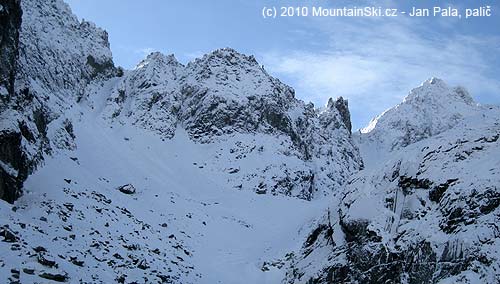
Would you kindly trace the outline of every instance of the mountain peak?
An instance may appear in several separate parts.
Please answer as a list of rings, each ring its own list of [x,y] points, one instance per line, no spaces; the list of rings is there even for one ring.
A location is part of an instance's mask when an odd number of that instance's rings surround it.
[[[193,64],[210,65],[225,65],[229,66],[242,65],[246,64],[252,66],[260,66],[253,55],[246,55],[237,51],[234,49],[226,47],[226,48],[217,49],[207,54],[200,58],[195,59],[194,61],[188,64],[189,65]]]
[[[341,96],[336,99],[330,98],[329,98],[326,109],[329,110],[336,109],[341,116],[342,121],[346,127],[349,131],[350,132],[352,131],[352,127],[350,117],[350,112],[348,106],[348,100],[343,98],[342,96]]]
[[[175,58],[174,54],[166,55],[158,51],[157,51],[150,53],[147,57],[138,64],[135,69],[139,69],[144,67],[152,63],[157,63],[165,65],[172,65],[176,66],[183,65]]]
[[[423,85],[427,84],[428,85],[436,85],[447,86],[444,80],[441,79],[436,77],[431,77],[431,78],[423,82]]]
[[[477,112],[477,105],[467,91],[462,87],[449,87],[443,80],[436,78],[432,78],[422,83],[419,87],[412,89],[408,95],[404,98],[403,102],[381,114],[370,122],[369,126],[361,130],[362,133],[380,141],[391,149],[401,148],[452,128],[461,120],[465,117],[472,115]]]
[[[457,103],[464,103],[471,106],[476,105],[476,103],[465,88],[461,87],[456,87],[452,88],[448,86],[444,80],[433,77],[422,83],[419,87],[412,89],[408,95],[404,98],[403,103],[417,104],[425,106],[431,104],[448,104],[456,102]]]
[[[321,111],[295,97],[294,90],[266,72],[254,58],[225,47],[183,66],[172,56],[153,51],[133,70],[118,72],[113,64],[107,33],[88,22],[79,22],[62,0],[1,0],[0,5],[0,90],[8,99],[0,98],[0,198],[14,204],[0,203],[0,283],[51,281],[91,283],[101,282],[238,283],[243,273],[248,282],[318,283],[339,282],[436,283],[499,283],[500,240],[497,230],[500,171],[498,166],[499,110],[475,106],[465,88],[449,88],[442,80],[432,78],[410,92],[406,100],[377,118],[372,133],[352,135],[348,101],[341,97],[330,99]],[[242,191],[254,192],[258,198]],[[16,201],[24,190],[27,194]]]
[[[213,56],[222,58],[226,57],[227,58],[234,58],[232,57],[240,58],[257,63],[254,56],[252,55],[247,55],[243,54],[232,48],[226,47],[227,48],[223,48],[217,49],[207,54],[209,56]]]

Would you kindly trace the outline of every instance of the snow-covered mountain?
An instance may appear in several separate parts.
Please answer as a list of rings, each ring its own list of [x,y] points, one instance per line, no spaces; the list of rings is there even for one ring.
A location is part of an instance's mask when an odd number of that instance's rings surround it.
[[[500,108],[496,106],[481,106],[476,104],[463,88],[448,88],[440,79],[430,79],[411,92],[402,103],[379,116],[366,131],[356,137],[367,167],[350,179],[342,194],[318,220],[309,236],[290,262],[286,279],[287,283],[377,283],[497,283],[499,279],[500,232],[498,227],[500,198]]]
[[[437,78],[431,78],[418,87],[414,89],[404,98],[403,102],[388,110],[372,120],[369,125],[356,134],[357,143],[362,145],[363,156],[366,163],[386,158],[387,154],[429,137],[436,135],[455,126],[466,117],[475,115],[481,112],[481,108],[477,105],[467,91],[461,87],[449,88],[445,82]]]
[[[294,90],[269,74],[255,59],[229,48],[219,49],[183,65],[172,56],[154,52],[129,71],[114,66],[106,32],[87,22],[80,22],[62,0],[1,0],[0,5],[0,199],[0,282],[11,283],[370,283],[494,283],[499,281],[498,215],[500,170],[500,109],[496,106],[478,106],[464,88],[451,88],[439,79],[430,79],[411,92],[402,103],[377,117],[366,129],[352,135],[348,102],[342,98],[330,99],[322,109],[297,99]]]
[[[205,171],[224,176],[231,187],[238,189],[247,189],[262,193],[281,194],[295,196],[309,200],[317,196],[323,196],[338,190],[351,174],[362,167],[362,161],[351,139],[350,120],[346,101],[341,98],[329,102],[326,108],[318,109],[295,98],[294,90],[268,74],[253,57],[241,54],[232,49],[227,48],[214,51],[184,66],[177,61],[173,55],[166,56],[157,52],[151,54],[133,70],[126,72],[122,78],[110,80],[109,89],[92,86],[86,94],[87,102],[100,110],[102,118],[109,121],[110,125],[135,126],[151,131],[166,139],[174,139],[178,130],[186,131],[191,139],[201,144],[211,144],[218,145],[208,161],[198,161]]]

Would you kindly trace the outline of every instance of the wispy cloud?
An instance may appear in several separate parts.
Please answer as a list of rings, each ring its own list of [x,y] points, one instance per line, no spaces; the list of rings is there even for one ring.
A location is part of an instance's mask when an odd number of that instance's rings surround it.
[[[349,98],[352,115],[356,127],[362,127],[371,117],[400,102],[409,90],[428,78],[433,76],[442,78],[452,85],[460,84],[470,89],[473,94],[481,94],[486,96],[497,95],[500,102],[500,83],[497,77],[498,68],[492,66],[491,60],[500,50],[500,39],[459,34],[445,30],[435,31],[432,26],[416,20],[401,17],[397,19],[385,20],[376,19],[312,21],[309,27],[329,37],[329,43],[323,48],[317,51],[293,50],[268,52],[261,56],[268,70],[275,75],[291,78],[299,96],[317,103],[323,103],[330,97],[343,96]]]
[[[160,50],[150,47],[142,47],[137,49],[136,49],[133,51],[137,54],[142,55],[140,56],[145,57],[153,52],[158,51]]]

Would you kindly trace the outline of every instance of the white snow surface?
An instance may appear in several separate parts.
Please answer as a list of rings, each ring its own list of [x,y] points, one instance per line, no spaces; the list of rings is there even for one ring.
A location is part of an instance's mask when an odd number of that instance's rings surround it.
[[[122,273],[127,275],[127,283],[133,280],[144,282],[143,276],[155,282],[159,279],[137,268],[132,269],[115,266],[116,276],[106,265],[111,260],[121,263],[113,254],[118,253],[127,260],[128,255],[146,260],[151,268],[177,278],[178,283],[276,283],[284,276],[282,271],[277,270],[265,272],[261,270],[264,261],[271,261],[296,247],[308,230],[300,230],[327,205],[327,200],[318,200],[314,203],[290,197],[261,195],[246,191],[237,191],[227,186],[227,182],[218,175],[199,167],[219,150],[219,145],[207,144],[200,145],[191,141],[183,130],[179,129],[174,139],[164,141],[159,137],[138,128],[116,126],[111,128],[91,111],[91,115],[83,115],[74,120],[77,149],[46,159],[45,165],[26,180],[24,196],[12,206],[2,202],[0,209],[11,230],[16,231],[23,242],[18,250],[10,250],[10,243],[0,242],[2,252],[0,275],[8,277],[10,269],[30,268],[37,274],[47,271],[64,271],[74,281],[110,283]],[[37,263],[33,247],[42,246],[47,249],[46,256],[55,260],[60,267],[49,269]],[[138,192],[132,195],[121,194],[116,187],[132,182]],[[22,273],[21,282],[26,283],[35,282],[39,277]],[[70,256],[86,262],[82,268],[70,263]],[[125,244],[140,246],[139,251],[130,251],[124,248]],[[160,250],[159,256],[152,252],[156,247]],[[77,114],[82,110],[76,107],[72,110]],[[26,224],[26,230],[20,227],[21,223]],[[75,240],[70,239],[69,235],[75,235]],[[129,214],[119,208],[127,208]],[[72,206],[71,211],[64,204]]]
[[[295,98],[294,90],[268,74],[254,59],[228,48],[217,50],[183,66],[172,56],[155,52],[119,78],[115,76],[106,32],[85,21],[79,22],[65,3],[59,0],[22,1],[24,13],[20,39],[19,71],[16,82],[18,108],[9,108],[0,114],[1,131],[18,131],[21,121],[34,136],[33,143],[22,137],[21,149],[27,156],[40,163],[24,184],[24,195],[12,205],[0,201],[0,228],[4,238],[7,231],[17,238],[16,242],[0,242],[0,283],[10,283],[18,274],[21,283],[40,283],[43,273],[58,275],[71,283],[155,282],[194,283],[303,283],[309,279],[321,279],[333,264],[349,265],[348,244],[342,223],[366,221],[368,230],[377,234],[386,248],[397,250],[411,249],[418,241],[426,241],[440,258],[455,261],[458,256],[480,256],[493,262],[488,266],[477,261],[459,274],[440,278],[441,283],[495,283],[499,278],[498,188],[500,181],[500,111],[498,107],[477,105],[464,88],[448,86],[434,77],[410,92],[402,103],[375,118],[366,129],[351,136],[333,103],[321,111]],[[311,238],[315,229],[325,225],[333,232],[331,236]],[[415,182],[432,184],[404,187],[401,182],[403,177],[415,178]],[[123,194],[116,188],[131,183],[137,191],[132,194]],[[17,170],[2,161],[0,167],[15,177]],[[443,184],[448,186],[442,194],[430,193]]]

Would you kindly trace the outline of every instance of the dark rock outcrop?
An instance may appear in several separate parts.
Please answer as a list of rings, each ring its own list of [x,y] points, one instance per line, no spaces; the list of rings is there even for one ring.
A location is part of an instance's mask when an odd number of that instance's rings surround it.
[[[4,238],[3,239],[2,241],[6,242],[11,243],[17,242],[19,239],[14,232],[13,232],[6,226],[4,226],[4,227],[0,229],[0,236]]]
[[[27,177],[29,172],[29,166],[21,144],[22,137],[21,133],[2,131],[0,134],[0,198],[8,202],[13,203],[21,194],[22,184]]]
[[[39,277],[57,282],[67,282],[69,279],[67,275],[65,274],[52,273],[46,272],[44,272],[40,274],[39,273]]]
[[[19,30],[21,26],[22,16],[22,10],[20,4],[20,0],[1,0],[0,3],[0,100],[2,101],[8,99],[14,92],[14,82],[16,70],[16,63],[18,54],[19,34]],[[5,94],[1,88],[5,88],[6,92]]]
[[[22,12],[21,5],[19,0],[2,0],[0,3],[0,112],[2,112],[8,107],[6,105],[14,94],[14,87],[18,54],[19,36],[19,32],[22,20]],[[9,202],[13,202],[21,194],[20,190],[23,182],[27,175],[27,168],[23,165],[21,146],[21,134],[10,131],[0,131],[0,198]]]
[[[350,116],[350,112],[348,106],[348,100],[347,100],[342,97],[338,97],[334,102],[332,98],[329,99],[327,106],[329,108],[335,107],[338,111],[345,126],[349,131],[350,134],[352,131],[352,126]]]

